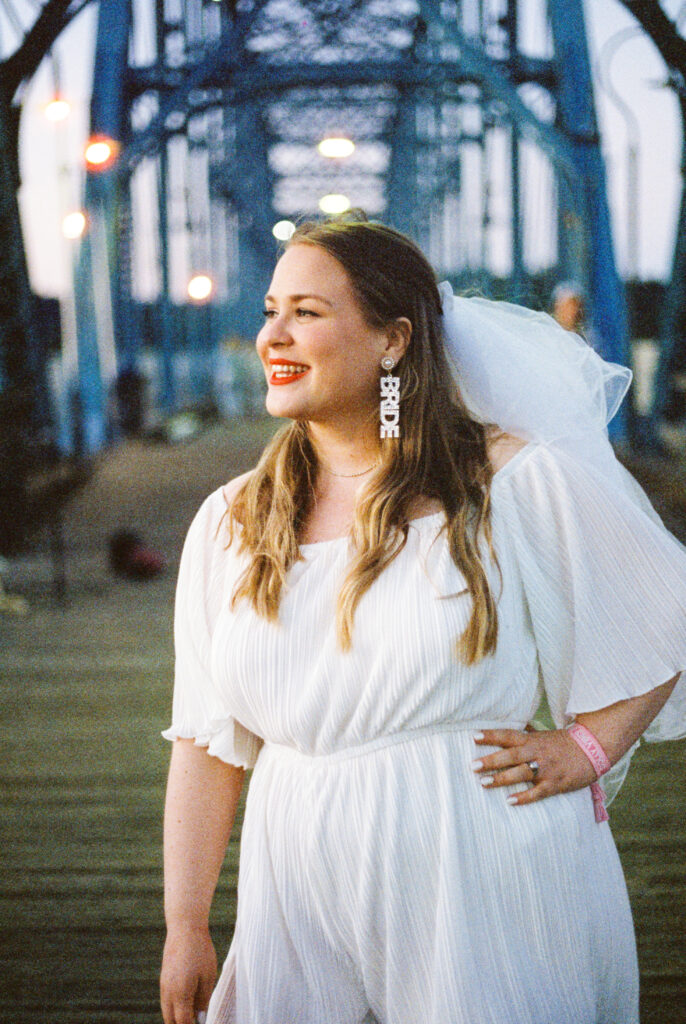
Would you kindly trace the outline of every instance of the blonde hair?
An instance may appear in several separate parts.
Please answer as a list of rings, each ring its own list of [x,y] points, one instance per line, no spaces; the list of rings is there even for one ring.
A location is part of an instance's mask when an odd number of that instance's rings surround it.
[[[337,626],[342,649],[351,647],[355,611],[362,597],[406,543],[411,511],[419,497],[438,500],[446,512],[446,534],[452,559],[464,576],[473,605],[469,621],[457,644],[458,655],[470,665],[496,650],[498,613],[478,547],[482,536],[495,563],[490,520],[490,486],[493,473],[487,450],[486,428],[471,418],[458,391],[445,354],[441,318],[441,302],[433,270],[415,243],[391,228],[359,218],[302,224],[287,244],[317,245],[338,260],[347,273],[369,326],[383,327],[404,316],[412,323],[412,340],[394,372],[400,376],[402,422],[400,438],[380,441],[380,464],[357,499],[351,534],[353,556],[338,597]],[[296,421],[278,431],[253,472],[235,496],[228,510],[229,538],[251,557],[232,594],[232,607],[246,598],[260,616],[277,622],[280,599],[290,567],[300,558],[299,537],[312,501],[318,464],[305,423]]]

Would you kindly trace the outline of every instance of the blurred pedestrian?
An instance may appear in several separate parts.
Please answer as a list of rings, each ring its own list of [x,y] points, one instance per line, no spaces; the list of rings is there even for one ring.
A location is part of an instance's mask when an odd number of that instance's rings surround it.
[[[585,323],[585,307],[583,291],[579,285],[571,281],[559,282],[554,289],[552,295],[552,314],[556,321],[566,330],[582,335]]]

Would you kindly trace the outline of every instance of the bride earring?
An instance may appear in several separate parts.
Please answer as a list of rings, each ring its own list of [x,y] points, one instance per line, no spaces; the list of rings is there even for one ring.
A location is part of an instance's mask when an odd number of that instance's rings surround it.
[[[380,379],[380,438],[394,437],[399,438],[400,388],[400,378],[391,374],[395,366],[395,361],[392,356],[386,355],[381,360],[381,366],[386,372],[386,376]]]

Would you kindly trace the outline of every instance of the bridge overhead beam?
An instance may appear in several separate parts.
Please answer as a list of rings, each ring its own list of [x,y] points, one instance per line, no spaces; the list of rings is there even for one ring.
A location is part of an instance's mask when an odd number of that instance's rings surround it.
[[[245,12],[237,12],[231,19],[226,21],[218,40],[206,46],[205,55],[194,64],[172,73],[175,84],[171,91],[161,97],[159,111],[144,131],[135,134],[121,155],[120,173],[129,174],[144,157],[157,151],[168,131],[168,122],[176,116],[186,114],[194,109],[193,96],[203,90],[219,73],[228,55],[235,55],[236,65],[240,66],[245,59],[245,41],[251,28],[261,9],[261,5],[257,2],[252,10]],[[145,72],[155,78],[169,74],[168,70],[160,71],[160,65],[155,65]],[[132,96],[135,95],[135,85],[143,73],[140,69],[131,73]]]
[[[135,97],[152,90],[169,96],[172,109],[181,109],[189,95],[187,75],[193,75],[195,83],[192,88],[224,89],[229,81],[238,89],[272,92],[309,84],[331,84],[331,67],[296,61],[280,66],[269,64],[252,55],[250,68],[235,54],[228,59],[225,51],[218,43],[209,54],[182,74],[176,69],[159,68],[154,66],[132,69],[129,83],[131,95]],[[340,85],[370,84],[401,80],[408,84],[432,85],[436,74],[448,70],[455,71],[455,58],[427,57],[421,66],[413,66],[405,59],[380,60],[373,63],[343,60],[335,65],[335,80]],[[554,81],[554,66],[551,60],[528,58],[519,64],[515,75],[510,74],[507,61],[490,58],[494,65],[508,70],[509,79],[518,84],[533,82],[550,88]],[[473,75],[465,73],[463,81],[474,81]]]
[[[589,268],[589,289],[594,320],[608,353],[616,359],[622,332],[606,281],[609,221],[588,73],[581,0],[564,0],[551,6],[556,60],[523,56],[517,46],[517,0],[507,0],[505,20],[480,17],[504,4],[473,2],[479,24],[472,28],[467,4],[452,0],[418,0],[418,7],[344,0],[332,18],[330,0],[303,5],[303,21],[292,17],[297,5],[261,0],[250,5],[204,5],[202,0],[186,0],[174,15],[169,0],[157,0],[158,57],[147,67],[128,67],[128,57],[118,57],[125,93],[109,78],[93,111],[93,129],[123,141],[117,169],[93,184],[107,210],[106,250],[119,274],[112,282],[115,313],[130,294],[125,233],[117,229],[127,218],[129,188],[137,198],[151,182],[146,169],[132,177],[143,160],[153,157],[159,177],[158,248],[147,260],[162,263],[160,306],[167,310],[173,335],[166,353],[167,407],[174,406],[172,365],[177,345],[193,346],[180,329],[173,302],[184,303],[184,273],[189,264],[215,266],[218,287],[212,300],[215,324],[244,336],[253,334],[276,251],[271,229],[275,219],[313,213],[325,192],[340,192],[414,236],[446,272],[495,282],[504,276],[528,299],[538,287],[529,239],[551,260],[554,243],[539,242],[547,226],[553,240],[557,188],[566,212],[559,244],[565,267]],[[520,139],[542,152],[536,223],[518,191]],[[325,133],[344,130],[357,145],[349,160],[328,163],[314,149]],[[132,319],[118,313],[118,356],[127,348],[125,329]],[[111,25],[117,54],[123,54],[129,29]],[[492,199],[493,185],[511,190],[509,197]],[[108,0],[109,13],[131,0]],[[137,214],[135,231],[143,231],[146,221]],[[541,13],[541,39],[550,29]],[[517,223],[506,228],[510,212]]]
[[[162,101],[163,111],[143,130],[135,134],[122,155],[122,169],[130,173],[145,155],[154,152],[165,135],[182,129],[173,125],[174,115],[186,110],[191,114],[218,105],[221,99],[239,105],[251,100],[275,97],[297,87],[319,88],[332,85],[332,69],[305,62],[276,67],[253,59],[249,68],[237,64],[221,66],[222,55],[215,52],[215,60],[208,57],[196,66],[182,86],[168,93]],[[469,43],[454,26],[450,26],[460,53],[450,59],[427,56],[416,62],[401,60],[370,62],[341,62],[335,66],[335,82],[339,88],[391,84],[397,85],[407,93],[414,88],[434,89],[437,81],[449,81],[456,84],[476,83],[488,88],[490,95],[506,103],[522,127],[532,133],[538,144],[559,162],[566,163],[575,175],[574,154],[566,138],[551,125],[539,118],[521,99],[505,71]]]

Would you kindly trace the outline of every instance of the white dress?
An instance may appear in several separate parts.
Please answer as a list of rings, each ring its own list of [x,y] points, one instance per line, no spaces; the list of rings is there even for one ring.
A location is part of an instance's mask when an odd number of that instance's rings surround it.
[[[467,621],[470,606],[463,579],[449,556],[441,512],[412,522],[406,546],[363,598],[356,611],[352,651],[342,654],[335,637],[334,604],[349,555],[347,539],[304,545],[282,600],[279,626],[259,618],[245,602],[231,613],[228,602],[241,562],[217,530],[226,505],[221,489],[206,500],[190,529],[180,567],[176,617],[177,664],[173,724],[166,737],[191,737],[228,763],[254,767],[242,833],[237,922],[233,942],[209,1008],[210,1024],[637,1024],[638,976],[631,918],[622,872],[608,824],[597,824],[588,788],[518,808],[505,802],[515,787],[484,790],[469,765],[479,752],[471,736],[484,727],[522,727],[534,716],[544,689],[558,726],[574,716],[650,690],[686,667],[686,558],[683,548],[650,516],[554,448],[530,443],[494,476],[491,522],[502,578],[491,564],[488,575],[498,599],[499,633],[496,653],[469,668],[455,658],[455,642]],[[654,736],[684,734],[684,677],[653,728]]]

